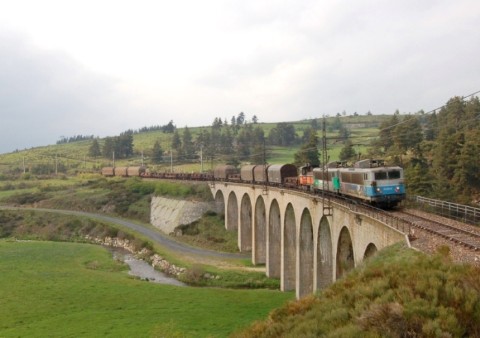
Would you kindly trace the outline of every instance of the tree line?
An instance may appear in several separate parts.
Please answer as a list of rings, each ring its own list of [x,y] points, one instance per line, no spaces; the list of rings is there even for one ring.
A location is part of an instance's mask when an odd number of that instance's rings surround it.
[[[408,194],[444,199],[460,203],[480,203],[480,103],[477,97],[466,100],[460,97],[453,97],[440,109],[431,113],[420,111],[414,114],[401,114],[397,111],[388,119],[380,123],[378,135],[370,142],[371,136],[362,142],[367,148],[367,154],[360,154],[364,158],[383,158],[390,164],[403,166],[405,172]],[[293,123],[284,122],[278,123],[267,132],[258,122],[257,115],[250,119],[242,112],[228,120],[216,117],[210,127],[203,128],[194,135],[187,126],[180,132],[171,120],[164,132],[172,134],[166,150],[157,139],[152,148],[145,151],[152,163],[162,163],[170,160],[170,155],[177,162],[197,161],[201,155],[204,161],[211,161],[233,164],[248,162],[255,164],[264,163],[271,155],[271,147],[289,147],[294,146],[300,149],[294,154],[295,164],[300,165],[307,163],[320,166],[319,119],[313,119],[300,136]],[[133,131],[127,131],[118,136],[106,138],[101,148],[98,139],[93,139],[90,149],[90,156],[111,158],[113,151],[118,159],[133,156]],[[329,142],[340,142],[344,145],[339,154],[339,159],[353,162],[361,156],[355,152],[350,131],[338,114],[324,126],[329,133]],[[332,141],[332,131],[336,134]]]
[[[419,195],[468,204],[473,203],[477,205],[480,201],[480,100],[476,97],[466,100],[460,97],[453,97],[440,109],[427,115],[422,110],[416,114],[401,117],[397,111],[391,118],[380,125],[380,131],[378,139],[373,143],[369,151],[370,156],[379,156],[389,158],[394,163],[404,167],[408,193],[412,195]]]
[[[92,135],[76,135],[69,137],[61,136],[59,140],[55,143],[58,144],[63,144],[77,142],[81,141],[94,139],[94,136]]]

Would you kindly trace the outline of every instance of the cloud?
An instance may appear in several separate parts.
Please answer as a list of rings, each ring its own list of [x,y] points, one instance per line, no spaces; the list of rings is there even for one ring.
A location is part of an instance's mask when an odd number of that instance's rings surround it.
[[[479,59],[474,59],[480,49],[474,42],[480,40],[480,31],[475,28],[480,16],[479,5],[471,1],[465,1],[453,3],[446,1],[410,1],[395,3],[373,0],[356,4],[346,1],[321,2],[311,1],[292,2],[280,1],[271,12],[262,4],[238,5],[235,23],[230,29],[232,40],[226,48],[237,45],[238,54],[225,59],[207,74],[197,80],[199,84],[239,100],[255,97],[256,105],[252,100],[246,104],[277,118],[293,119],[300,116],[309,117],[340,112],[345,110],[349,113],[357,112],[392,113],[397,109],[403,112],[410,112],[437,107],[453,96],[465,94],[477,90],[480,65]]]
[[[0,134],[0,151],[11,151],[15,149],[53,143],[61,136],[104,134],[119,126],[114,117],[123,115],[127,101],[121,97],[120,92],[116,87],[118,83],[114,79],[92,73],[61,52],[47,52],[35,47],[24,38],[17,35],[0,35],[0,111],[1,115]]]
[[[435,0],[394,2],[381,0],[367,0],[360,3],[343,0],[324,1],[306,0],[225,1],[217,0],[171,2],[167,3],[144,0],[137,7],[126,1],[99,3],[91,0],[74,7],[64,2],[32,3],[38,13],[22,15],[23,6],[13,2],[0,15],[1,21],[26,34],[31,41],[7,31],[0,35],[0,113],[2,117],[0,151],[55,142],[60,137],[76,134],[114,135],[126,129],[174,121],[178,126],[209,125],[215,117],[229,118],[243,110],[249,117],[257,115],[261,122],[289,121],[345,112],[372,113],[414,112],[438,107],[454,95],[464,95],[479,90],[480,66],[480,32],[477,28],[480,17],[480,3],[474,0],[440,1]],[[52,15],[52,8],[59,9],[59,14]]]

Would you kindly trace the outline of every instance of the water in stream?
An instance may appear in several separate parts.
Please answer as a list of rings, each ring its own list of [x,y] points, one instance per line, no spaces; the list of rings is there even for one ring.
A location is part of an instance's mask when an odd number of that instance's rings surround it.
[[[151,265],[144,261],[136,258],[129,252],[123,249],[115,248],[112,250],[114,259],[120,260],[124,262],[128,265],[130,269],[129,274],[151,282],[165,284],[180,286],[188,286],[174,278],[169,277],[165,274],[159,271],[154,269]]]

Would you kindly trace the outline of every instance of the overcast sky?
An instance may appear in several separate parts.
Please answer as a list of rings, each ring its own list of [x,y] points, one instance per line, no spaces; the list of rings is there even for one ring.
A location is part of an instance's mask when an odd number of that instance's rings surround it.
[[[442,105],[451,97],[467,95],[480,89],[480,4],[478,0],[435,1],[427,0],[381,1],[240,0],[112,1],[108,0],[56,1],[0,0],[0,153],[54,143],[62,136],[85,135],[105,136],[117,134],[125,130],[166,123],[172,119],[178,127],[210,125],[215,117],[229,118],[243,111],[249,120],[254,114],[263,122],[289,121],[335,114],[344,111],[348,114],[382,113],[427,111]]]

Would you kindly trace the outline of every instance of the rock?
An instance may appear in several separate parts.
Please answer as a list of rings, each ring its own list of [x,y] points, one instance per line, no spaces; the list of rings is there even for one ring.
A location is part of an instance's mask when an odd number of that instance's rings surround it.
[[[199,219],[208,211],[215,210],[215,202],[202,202],[178,200],[156,196],[153,196],[151,202],[151,206],[150,223],[167,234],[174,233],[177,226],[189,224]]]

